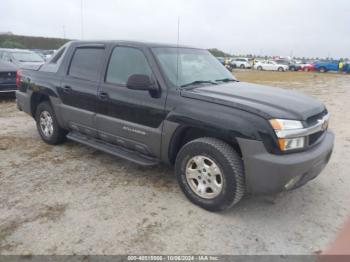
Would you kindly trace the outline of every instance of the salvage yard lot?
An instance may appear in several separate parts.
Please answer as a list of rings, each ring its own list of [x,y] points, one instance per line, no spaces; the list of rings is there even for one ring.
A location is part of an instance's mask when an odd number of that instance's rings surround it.
[[[70,142],[55,147],[44,144],[39,137],[33,120],[27,115],[16,110],[14,101],[2,98],[0,104],[0,254],[211,254],[312,254],[321,250],[334,238],[337,231],[350,212],[350,177],[348,167],[350,156],[350,95],[350,75],[291,72],[264,72],[236,70],[235,75],[239,80],[271,85],[300,91],[319,99],[326,104],[331,115],[330,128],[336,133],[335,150],[330,162],[320,176],[300,189],[276,196],[248,196],[234,208],[223,213],[210,213],[190,203],[179,189],[171,167],[164,166],[144,168],[76,143]]]

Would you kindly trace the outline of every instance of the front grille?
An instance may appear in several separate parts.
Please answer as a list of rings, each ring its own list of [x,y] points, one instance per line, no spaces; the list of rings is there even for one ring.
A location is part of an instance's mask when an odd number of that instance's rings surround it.
[[[309,143],[308,141],[309,146],[312,146],[313,145],[322,137],[325,132],[326,131],[321,131],[317,132],[313,134],[309,135]]]
[[[319,123],[318,122],[318,121],[323,119],[326,114],[327,116],[328,112],[326,108],[325,110],[318,114],[312,116],[307,119],[306,121],[308,125],[308,127],[311,127]],[[317,143],[323,139],[323,135],[325,134],[326,130],[322,130],[320,131],[319,131],[309,135],[308,138],[308,145],[311,146]]]
[[[321,119],[326,115],[327,115],[328,112],[326,108],[325,110],[318,114],[312,116],[307,119],[306,121],[308,125],[308,126],[312,126],[316,124],[317,124],[317,120]]]

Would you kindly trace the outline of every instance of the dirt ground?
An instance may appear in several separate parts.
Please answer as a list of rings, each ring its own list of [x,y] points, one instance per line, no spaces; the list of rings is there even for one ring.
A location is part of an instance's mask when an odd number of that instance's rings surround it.
[[[330,126],[336,134],[334,153],[329,164],[319,177],[298,190],[272,197],[247,197],[234,208],[223,213],[210,213],[190,203],[181,192],[175,180],[171,167],[142,168],[128,162],[73,142],[68,142],[60,146],[48,146],[40,140],[33,120],[24,113],[17,111],[14,100],[0,99],[0,254],[194,254],[309,254],[318,253],[328,245],[350,212],[350,178],[348,166],[350,157],[350,96],[350,76],[331,74],[320,74],[296,72],[279,73],[267,72],[237,71],[235,75],[240,80],[266,84],[298,90],[321,100],[326,104],[332,116]]]

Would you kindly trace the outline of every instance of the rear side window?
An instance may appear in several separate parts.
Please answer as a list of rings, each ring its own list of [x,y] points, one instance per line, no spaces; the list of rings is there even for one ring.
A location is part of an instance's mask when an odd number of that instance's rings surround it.
[[[64,53],[66,48],[64,47],[60,49],[57,52],[52,58],[49,62],[49,63],[56,64],[60,61],[63,56]]]
[[[151,69],[142,51],[138,49],[130,47],[116,47],[113,51],[111,56],[106,75],[106,82],[111,83],[126,85],[128,79],[131,75],[136,74],[151,75]]]
[[[104,56],[104,48],[86,47],[77,48],[74,53],[69,70],[69,74],[70,76],[91,81],[98,81],[98,77],[102,64]]]

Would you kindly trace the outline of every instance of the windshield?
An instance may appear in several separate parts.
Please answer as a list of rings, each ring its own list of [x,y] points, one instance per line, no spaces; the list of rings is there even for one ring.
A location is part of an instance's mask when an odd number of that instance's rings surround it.
[[[12,54],[15,59],[16,60],[22,62],[44,62],[43,58],[39,55],[35,53],[29,52],[14,52]]]
[[[215,81],[234,81],[235,79],[231,73],[213,56],[206,50],[187,48],[177,48],[154,48],[152,49],[160,64],[164,73],[169,81],[175,86],[185,86],[190,84],[194,84],[207,83],[205,84],[215,83]]]

